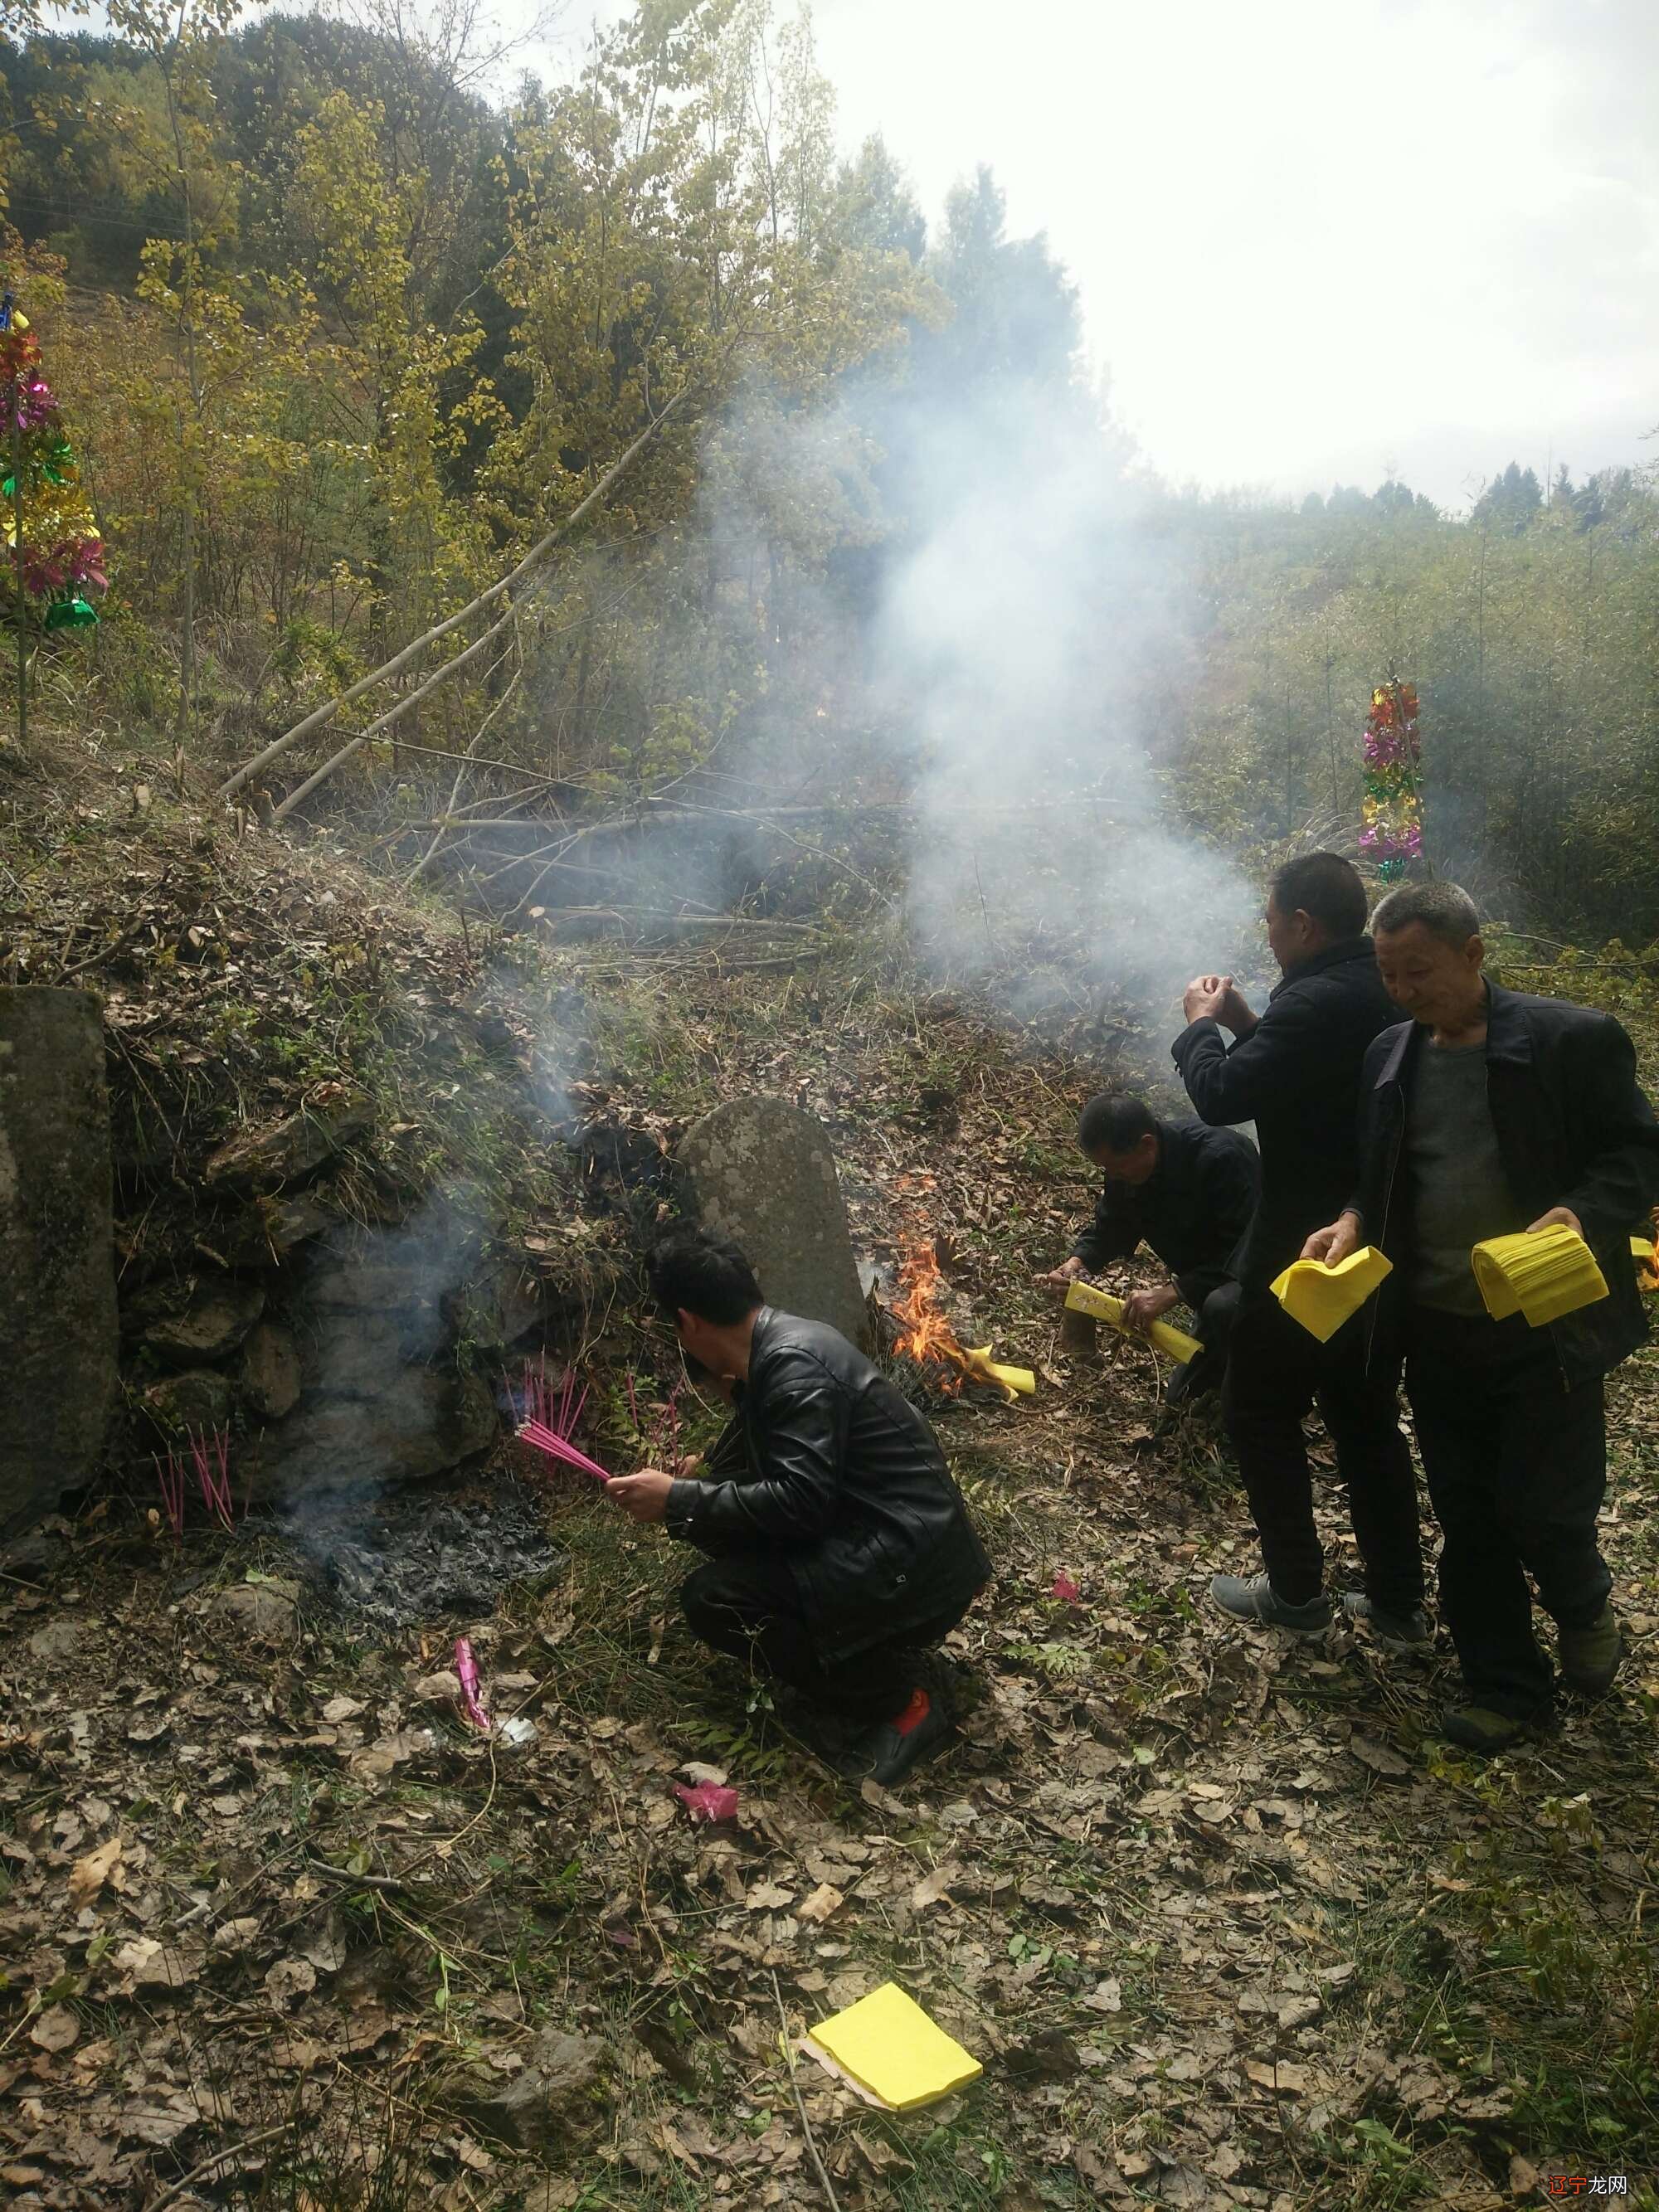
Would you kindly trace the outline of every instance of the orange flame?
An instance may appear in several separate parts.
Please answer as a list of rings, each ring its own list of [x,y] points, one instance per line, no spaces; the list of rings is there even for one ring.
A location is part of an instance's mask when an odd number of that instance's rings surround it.
[[[920,1364],[942,1367],[951,1371],[939,1379],[945,1389],[955,1391],[971,1370],[968,1357],[955,1336],[942,1308],[943,1279],[933,1244],[923,1244],[901,1263],[901,1282],[906,1296],[893,1311],[904,1328],[896,1349]]]

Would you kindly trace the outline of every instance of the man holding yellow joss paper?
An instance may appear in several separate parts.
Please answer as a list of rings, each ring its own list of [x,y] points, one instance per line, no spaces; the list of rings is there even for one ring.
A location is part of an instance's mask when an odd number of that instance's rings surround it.
[[[1562,1683],[1591,1698],[1610,1688],[1623,1650],[1595,1528],[1607,1478],[1603,1378],[1646,1334],[1630,1241],[1659,1198],[1659,1125],[1636,1080],[1634,1048],[1619,1022],[1600,1012],[1501,988],[1486,979],[1476,907],[1455,884],[1404,885],[1382,899],[1371,924],[1383,985],[1408,1020],[1374,1040],[1361,1079],[1361,1182],[1352,1206],[1306,1241],[1304,1257],[1333,1265],[1367,1242],[1387,1254],[1395,1270],[1364,1318],[1373,1359],[1388,1364],[1402,1343],[1419,1452],[1443,1537],[1439,1602],[1462,1664],[1465,1698],[1444,1716],[1447,1736],[1480,1752],[1504,1750],[1549,1717],[1554,1673],[1534,1632],[1528,1576],[1556,1629]],[[1493,1318],[1472,1261],[1473,1248],[1491,1239],[1557,1228],[1583,1238],[1582,1304],[1534,1328],[1523,1310]]]

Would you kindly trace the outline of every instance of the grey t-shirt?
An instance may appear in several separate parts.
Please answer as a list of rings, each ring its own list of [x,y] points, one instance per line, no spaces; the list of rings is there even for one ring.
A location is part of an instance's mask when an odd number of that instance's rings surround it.
[[[1472,1268],[1471,1250],[1476,1242],[1525,1227],[1504,1175],[1488,1102],[1485,1043],[1462,1047],[1437,1046],[1425,1037],[1418,1049],[1408,1109],[1406,1142],[1413,1199],[1413,1264],[1411,1289],[1414,1303],[1441,1310],[1477,1316],[1486,1310]]]

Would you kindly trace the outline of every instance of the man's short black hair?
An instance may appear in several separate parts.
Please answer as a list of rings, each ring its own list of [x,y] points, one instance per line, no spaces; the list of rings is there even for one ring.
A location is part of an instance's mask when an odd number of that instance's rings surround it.
[[[1275,871],[1271,885],[1272,896],[1279,911],[1287,916],[1302,910],[1328,929],[1334,939],[1343,939],[1364,934],[1366,926],[1368,901],[1364,882],[1353,864],[1338,853],[1318,851],[1290,860]]]
[[[1103,1152],[1116,1155],[1129,1152],[1146,1134],[1157,1131],[1158,1121],[1143,1100],[1126,1093],[1101,1093],[1091,1098],[1083,1109],[1077,1132],[1079,1148],[1092,1159]]]
[[[739,1322],[765,1302],[749,1257],[734,1241],[712,1231],[688,1224],[677,1224],[662,1232],[647,1254],[647,1273],[653,1297],[670,1316],[684,1310],[718,1327]]]

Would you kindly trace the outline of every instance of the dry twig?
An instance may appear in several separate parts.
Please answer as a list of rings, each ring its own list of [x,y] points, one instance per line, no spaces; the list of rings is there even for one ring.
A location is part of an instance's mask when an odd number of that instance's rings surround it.
[[[781,2041],[789,2075],[791,2091],[811,2160],[831,2212],[841,2212],[837,2197],[819,2152],[807,2115],[799,2082],[788,2025],[775,1970],[770,1972],[772,1987],[781,2025]]]

